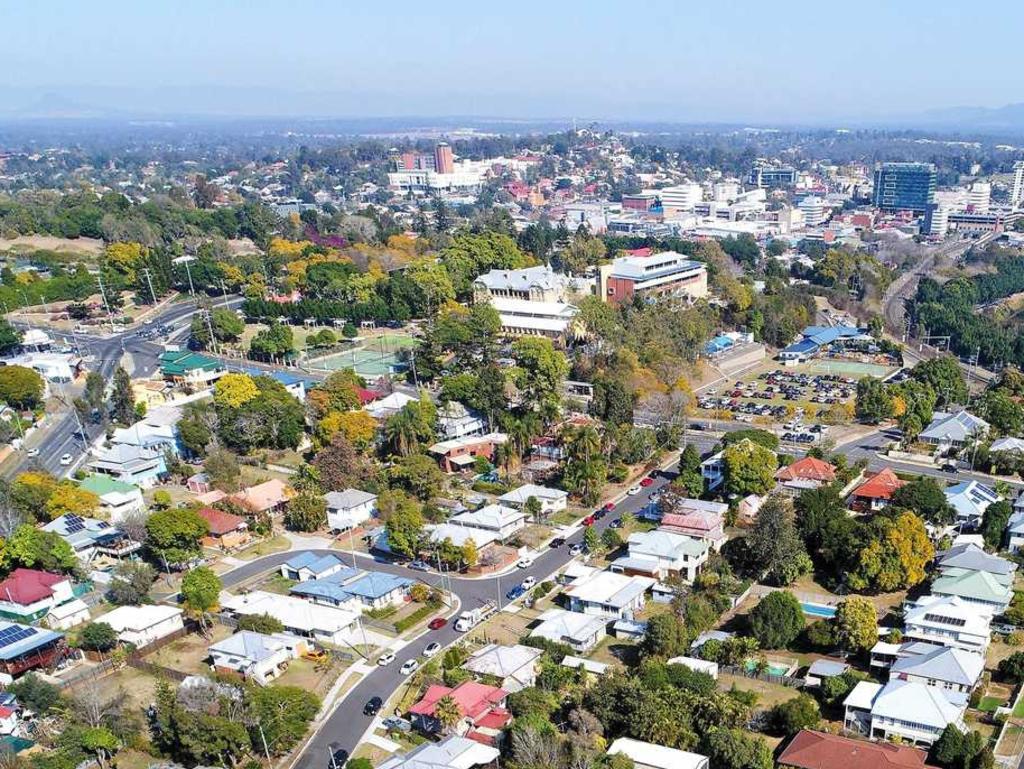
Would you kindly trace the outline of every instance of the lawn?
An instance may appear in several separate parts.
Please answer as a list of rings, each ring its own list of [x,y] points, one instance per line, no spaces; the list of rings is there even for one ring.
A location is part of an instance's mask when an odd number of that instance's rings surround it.
[[[583,656],[593,661],[609,665],[615,668],[621,668],[628,663],[633,664],[639,662],[639,646],[632,641],[606,636],[590,653]]]
[[[1012,724],[1006,724],[1002,735],[998,743],[999,750],[996,755],[1009,756],[1016,756],[1024,747],[1024,726]]]
[[[467,634],[467,641],[483,644],[490,643],[496,643],[504,645],[514,645],[524,636],[528,633],[528,626],[540,615],[534,610],[522,609],[516,613],[502,611],[492,616],[485,622]]]
[[[722,673],[719,677],[718,682],[720,690],[727,691],[733,687],[742,691],[755,691],[758,695],[757,709],[769,709],[776,705],[794,698],[799,693],[797,689],[753,678]]]
[[[286,686],[295,686],[314,693],[321,697],[326,694],[330,687],[340,675],[347,665],[341,661],[333,658],[331,663],[325,665],[301,658],[292,660],[288,664],[288,669],[275,681],[275,685]]]
[[[584,515],[581,511],[572,508],[568,508],[557,512],[548,517],[547,521],[550,526],[569,526],[573,524]]]
[[[1012,712],[1013,717],[1018,718],[1024,718],[1024,697],[1017,703]]]
[[[232,629],[215,622],[210,629],[208,637],[198,634],[190,634],[161,648],[146,658],[148,662],[189,674],[210,674],[210,668],[207,662],[209,654],[207,648],[210,644],[224,639],[233,634]]]
[[[233,554],[233,557],[243,560],[251,560],[272,554],[286,551],[291,548],[291,543],[289,539],[282,535],[278,535],[264,539]]]
[[[977,709],[980,711],[988,713],[994,713],[1003,703],[1002,698],[993,696],[984,696],[979,702]]]

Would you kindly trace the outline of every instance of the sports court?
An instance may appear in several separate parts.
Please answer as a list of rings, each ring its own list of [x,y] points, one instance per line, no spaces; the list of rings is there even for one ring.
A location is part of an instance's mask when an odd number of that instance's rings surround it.
[[[309,369],[332,371],[343,369],[352,369],[356,374],[366,377],[375,377],[403,370],[406,364],[401,359],[400,352],[417,346],[417,340],[408,335],[385,334],[366,340],[351,349],[307,361]]]

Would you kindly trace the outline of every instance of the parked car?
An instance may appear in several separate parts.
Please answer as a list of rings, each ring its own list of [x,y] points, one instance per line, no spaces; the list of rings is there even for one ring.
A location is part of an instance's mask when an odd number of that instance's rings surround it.
[[[59,461],[61,466],[67,466],[71,464],[73,460],[72,455],[68,453],[61,456]]]
[[[651,486],[654,482],[652,478],[648,477],[644,477],[639,483],[640,486],[644,488]]]
[[[533,556],[523,556],[517,563],[517,567],[523,569],[528,568],[532,566],[534,562]]]
[[[941,470],[946,473],[955,474],[958,472],[958,467],[956,463],[952,462],[947,462],[941,466]]]
[[[337,743],[331,743],[329,747],[330,753],[330,760],[328,764],[328,769],[342,769],[349,758],[349,752],[339,747]]]
[[[41,451],[37,448],[27,450],[27,457],[32,458],[38,457]]]
[[[591,516],[594,520],[599,520],[603,518],[607,515],[607,510],[606,512],[604,508],[600,508],[594,512]]]
[[[617,518],[610,523],[609,528],[617,529],[623,527],[623,522],[621,518]]]
[[[378,714],[383,704],[382,700],[378,695],[370,698],[364,706],[363,714],[367,716],[374,716]]]
[[[513,601],[517,599],[523,595],[526,591],[521,584],[515,586],[506,592],[505,596],[507,601]]]
[[[404,732],[410,732],[412,728],[411,722],[401,717],[392,716],[382,719],[382,726],[389,731]]]
[[[416,671],[419,667],[419,661],[416,659],[411,659],[404,663],[400,669],[400,673],[403,675],[409,675]]]
[[[582,524],[585,526],[590,526],[594,524],[595,520],[594,516],[590,515],[583,519]]]
[[[438,653],[441,649],[441,644],[437,642],[432,642],[425,647],[422,655],[428,658],[432,657]]]
[[[561,537],[557,537],[552,539],[549,545],[550,548],[555,549],[559,548],[565,544],[565,539]]]
[[[614,511],[615,507],[615,503],[610,502],[606,503],[603,507],[604,512],[610,512]]]
[[[377,666],[386,666],[390,664],[394,661],[396,656],[394,652],[390,651],[385,651],[377,660]]]
[[[521,584],[524,590],[530,590],[535,586],[537,582],[536,578],[532,576],[528,576]]]
[[[429,622],[428,627],[431,630],[437,630],[443,628],[447,623],[447,619],[443,617],[436,617]]]
[[[583,546],[578,543],[574,543],[570,548],[569,552],[570,556],[577,556],[583,553]]]
[[[408,564],[408,568],[419,571],[429,571],[430,567],[425,561],[419,560],[414,560]]]
[[[627,491],[627,495],[631,496],[635,496],[641,492],[642,487],[638,485],[632,487]]]

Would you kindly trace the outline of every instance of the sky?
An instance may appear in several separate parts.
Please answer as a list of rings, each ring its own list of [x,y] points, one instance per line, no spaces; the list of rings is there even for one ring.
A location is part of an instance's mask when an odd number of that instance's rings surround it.
[[[962,105],[992,107],[1024,101],[1020,52],[1024,5],[1020,0],[863,0],[837,3],[826,0],[704,0],[476,1],[232,0],[46,0],[31,2],[0,1],[5,36],[0,75],[0,102],[9,110],[53,109],[55,105],[96,108],[130,114],[199,114],[253,116],[466,116],[789,123],[876,119]]]

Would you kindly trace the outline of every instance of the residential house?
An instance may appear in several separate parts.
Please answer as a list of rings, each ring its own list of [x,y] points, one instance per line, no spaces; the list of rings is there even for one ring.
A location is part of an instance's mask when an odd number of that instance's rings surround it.
[[[691,499],[679,499],[673,507],[672,512],[667,512],[662,515],[659,528],[664,531],[685,536],[703,542],[716,551],[720,549],[727,539],[725,532],[725,515],[728,510],[727,504]]]
[[[941,575],[934,580],[931,586],[931,594],[939,596],[957,596],[968,602],[980,604],[991,608],[995,614],[1000,614],[1007,609],[1013,597],[1013,574],[1000,576],[984,571],[977,571],[969,569],[947,567],[941,570]]]
[[[606,618],[554,608],[543,612],[538,619],[539,623],[530,633],[530,637],[538,637],[569,645],[576,653],[585,653],[593,649],[606,634]]]
[[[959,597],[925,596],[904,607],[904,639],[911,641],[915,640],[984,653],[990,643],[990,626],[993,615],[992,609],[982,604],[968,602]]]
[[[69,601],[53,606],[44,619],[46,626],[51,629],[65,631],[91,620],[91,614],[88,606],[82,599],[76,598]]]
[[[118,528],[105,521],[69,514],[53,520],[42,527],[44,531],[56,533],[69,544],[80,561],[87,564],[97,557],[123,558],[141,549],[141,543],[134,541]]]
[[[13,704],[0,704],[0,735],[7,736],[13,735],[17,731],[21,721],[17,705],[15,700]]]
[[[607,664],[584,658],[573,655],[565,655],[560,664],[564,667],[579,671],[580,670],[592,675],[599,676],[603,676],[607,674],[610,666]]]
[[[1005,437],[994,440],[989,447],[989,455],[1002,453],[1009,455],[1024,456],[1024,439],[1013,437]]]
[[[266,634],[250,631],[240,631],[208,647],[213,671],[218,674],[235,674],[264,685],[276,678],[287,669],[288,663],[310,650],[309,642],[305,639],[285,633]]]
[[[357,527],[369,520],[376,512],[377,495],[353,488],[349,488],[339,492],[330,492],[325,495],[328,528],[334,531],[346,531]]]
[[[948,647],[937,644],[919,641],[892,643],[879,640],[870,651],[870,666],[887,669],[897,660],[929,653]]]
[[[452,698],[462,718],[453,728],[456,733],[487,744],[494,744],[502,729],[513,719],[510,712],[505,708],[509,692],[501,688],[469,680],[452,688],[440,685],[430,685],[421,699],[408,709],[414,725],[424,733],[440,733],[442,725],[436,714],[437,702],[443,698]]]
[[[245,546],[252,540],[247,521],[239,516],[209,507],[203,507],[196,510],[197,514],[209,523],[209,530],[202,540],[202,544],[207,547],[229,550]]]
[[[33,623],[47,617],[55,607],[72,602],[76,602],[75,611],[70,618],[72,625],[89,618],[88,608],[74,595],[71,578],[66,575],[25,568],[16,568],[0,584],[0,618],[26,624]]]
[[[470,769],[492,765],[500,757],[500,752],[497,748],[463,737],[452,735],[436,743],[428,742],[421,744],[405,755],[392,756],[379,765],[377,769]]]
[[[883,742],[870,742],[806,729],[799,732],[790,742],[778,757],[777,762],[780,769],[885,769],[937,769],[925,763],[928,754],[920,749]]]
[[[825,659],[816,659],[811,663],[805,676],[805,686],[810,687],[816,687],[821,685],[825,680],[843,675],[850,670],[850,665],[839,660]]]
[[[105,514],[108,520],[115,523],[134,513],[144,511],[145,505],[141,491],[138,486],[119,481],[108,475],[93,474],[80,481],[81,488],[94,494],[99,498],[101,511]]]
[[[864,511],[876,512],[887,507],[893,495],[905,482],[898,478],[890,468],[885,468],[866,479],[851,492],[850,501],[855,508]]]
[[[845,714],[844,728],[878,739],[889,741],[898,740],[916,745],[930,745],[938,739],[946,727],[952,724],[966,732],[963,719],[968,703],[968,694],[911,681],[895,680],[883,685],[866,681],[859,682],[844,701]]]
[[[93,458],[88,462],[88,466],[96,473],[109,476],[116,480],[144,488],[150,488],[168,472],[163,454],[154,450],[122,444],[111,447],[95,449]]]
[[[225,598],[222,608],[239,616],[268,615],[279,620],[288,632],[328,643],[340,645],[362,643],[360,616],[359,612],[330,607],[291,596],[284,596],[263,591],[253,591],[246,594]]]
[[[279,479],[270,479],[262,483],[243,489],[235,494],[231,495],[231,499],[256,513],[266,513],[271,514],[281,512],[293,495],[292,491],[289,486]]]
[[[219,378],[227,372],[226,367],[218,360],[199,354],[187,351],[166,351],[158,357],[162,376],[167,380],[179,385],[195,389],[204,389],[209,387]]]
[[[519,510],[499,504],[491,504],[483,507],[478,510],[459,513],[449,518],[448,523],[473,529],[482,530],[493,533],[498,540],[503,542],[525,527],[526,523],[526,515]]]
[[[542,515],[547,516],[565,509],[568,503],[568,493],[560,489],[556,489],[534,484],[525,484],[502,495],[498,499],[498,503],[520,510],[524,510],[528,500],[533,497],[540,503]]]
[[[709,491],[713,491],[719,488],[725,482],[726,469],[723,450],[702,461],[700,468],[701,474],[706,486]]]
[[[508,646],[491,643],[475,651],[463,665],[463,668],[477,675],[486,675],[498,679],[503,690],[513,693],[535,685],[539,658],[543,655],[541,650],[519,644]]]
[[[301,582],[323,578],[346,567],[339,556],[332,554],[321,555],[312,551],[301,551],[287,560],[281,567],[281,575],[287,579]]]
[[[192,475],[187,479],[186,484],[188,491],[196,495],[202,495],[210,493],[213,489],[208,473],[200,472]]]
[[[1021,495],[1015,502],[1014,511],[1009,520],[1006,532],[1007,544],[1009,552],[1014,553],[1019,553],[1024,546],[1024,506],[1017,505],[1024,497],[1024,491]]]
[[[67,651],[67,646],[62,633],[43,628],[29,626],[0,620],[0,683],[6,685],[11,683],[15,677],[29,670],[53,667],[62,660]]]
[[[182,406],[166,405],[148,411],[144,417],[129,427],[115,429],[110,439],[111,444],[122,444],[149,449],[163,453],[168,451],[178,456],[180,448],[177,425],[183,414]]]
[[[700,569],[708,560],[710,549],[708,542],[664,529],[658,529],[646,532],[636,532],[630,535],[627,541],[628,555],[615,560],[612,565],[613,569],[626,573],[647,574],[659,579],[669,575],[677,575],[691,583],[699,573]]]
[[[985,510],[1000,498],[994,489],[976,481],[972,480],[960,482],[949,487],[944,490],[947,501],[956,512],[957,521],[968,527],[974,528],[980,525]]]
[[[803,490],[818,488],[824,485],[828,485],[836,480],[836,468],[831,464],[815,457],[805,456],[778,470],[775,475],[778,489],[789,496],[798,496]]]
[[[982,438],[988,433],[990,426],[986,421],[962,409],[956,412],[934,412],[931,423],[918,435],[917,440],[937,447],[941,450],[961,449],[974,440]]]
[[[631,619],[635,613],[642,609],[646,601],[646,593],[656,583],[654,579],[647,577],[633,576],[607,571],[600,571],[589,578],[566,587],[564,592],[568,597],[571,611],[609,618]]]
[[[497,542],[497,532],[484,529],[461,526],[447,522],[442,524],[433,525],[424,527],[431,544],[440,544],[446,541],[457,547],[462,547],[471,539],[479,550]]]
[[[718,679],[719,671],[719,667],[718,663],[693,657],[685,656],[679,656],[667,659],[666,665],[680,665],[696,672],[703,673],[716,680]]]
[[[103,622],[110,625],[117,634],[120,641],[131,644],[137,648],[142,648],[184,629],[181,609],[163,604],[153,604],[140,606],[127,605],[118,607],[103,616]]]
[[[480,415],[467,409],[463,404],[456,401],[449,401],[438,407],[437,416],[437,427],[439,435],[448,440],[480,435],[488,431],[485,419]]]
[[[404,407],[410,403],[416,402],[418,399],[399,391],[390,394],[385,397],[370,401],[364,404],[364,410],[376,419],[381,420],[385,420],[390,416],[401,411]]]
[[[1017,564],[996,555],[987,553],[979,544],[969,543],[955,544],[951,548],[939,554],[936,559],[939,570],[952,569],[963,569],[990,573],[998,577],[1007,578],[1017,570]]]
[[[890,680],[914,681],[932,686],[970,694],[977,684],[984,669],[985,660],[982,654],[957,648],[939,647],[923,654],[912,655],[895,660],[890,667]]]
[[[441,467],[447,474],[471,468],[474,464],[477,457],[482,457],[490,462],[494,460],[496,448],[507,441],[507,435],[499,432],[492,432],[481,435],[443,441],[436,443],[429,447],[428,452],[436,456]]]
[[[709,758],[699,754],[624,737],[620,737],[613,741],[607,751],[608,756],[624,755],[631,759],[635,769],[709,769]]]
[[[372,610],[400,605],[404,603],[415,580],[381,572],[364,572],[346,567],[323,578],[302,582],[292,587],[290,593],[306,598],[316,603],[331,606],[338,606],[357,611],[364,609]]]

